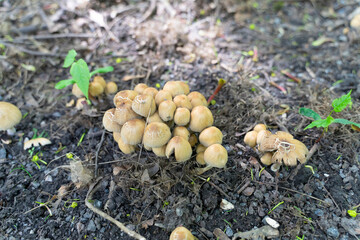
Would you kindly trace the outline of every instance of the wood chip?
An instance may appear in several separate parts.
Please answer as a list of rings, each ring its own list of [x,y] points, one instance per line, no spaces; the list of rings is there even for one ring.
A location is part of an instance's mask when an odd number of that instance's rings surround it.
[[[51,144],[51,141],[49,139],[45,138],[34,138],[36,139],[32,139],[24,142],[24,150],[25,150],[29,149],[33,147],[43,146]]]

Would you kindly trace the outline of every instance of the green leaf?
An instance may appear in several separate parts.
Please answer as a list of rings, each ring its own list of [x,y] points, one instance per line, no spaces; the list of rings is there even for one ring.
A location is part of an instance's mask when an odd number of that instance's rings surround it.
[[[67,68],[71,66],[75,60],[75,58],[77,54],[75,50],[73,49],[69,51],[64,61],[63,68]]]
[[[82,59],[79,59],[77,62],[73,63],[70,69],[70,73],[73,78],[82,92],[83,92],[86,98],[88,99],[88,92],[89,86],[90,74],[87,63]]]
[[[55,86],[56,89],[62,89],[69,85],[74,84],[75,82],[75,80],[73,79],[65,79],[67,80],[62,80],[58,82]]]
[[[354,218],[358,215],[357,214],[356,210],[347,210],[347,212],[349,215],[350,216]]]
[[[338,123],[346,125],[354,125],[359,128],[360,128],[360,124],[344,119],[334,119],[334,123]]]
[[[300,114],[311,118],[315,120],[319,120],[321,119],[320,115],[311,109],[307,108],[300,108],[299,111]]]
[[[351,96],[350,97],[351,93],[352,90],[350,90],[348,94],[341,96],[341,97],[334,100],[333,99],[332,105],[334,109],[335,112],[341,112],[343,110],[350,104],[350,106],[352,105]]]
[[[99,68],[95,70],[90,73],[90,77],[91,77],[96,74],[99,73],[104,73],[111,72],[115,69],[111,66],[106,66],[108,67],[100,68]]]
[[[313,122],[306,127],[305,128],[304,130],[315,127],[320,128],[320,127],[327,128],[330,124],[334,122],[334,118],[333,118],[330,116],[329,116],[325,119],[321,119],[313,121]]]

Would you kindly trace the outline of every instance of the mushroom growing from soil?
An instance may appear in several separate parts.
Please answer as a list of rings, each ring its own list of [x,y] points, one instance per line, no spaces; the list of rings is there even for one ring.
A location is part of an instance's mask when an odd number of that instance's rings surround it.
[[[110,108],[112,109],[107,110],[104,115],[103,118],[103,125],[106,130],[112,132],[120,132],[121,130],[121,125],[118,124],[115,120],[115,108]]]
[[[141,143],[145,127],[145,121],[141,119],[133,119],[128,121],[122,126],[121,131],[121,138],[125,144],[135,145]]]
[[[99,83],[103,88],[104,89],[105,89],[107,84],[106,83],[106,82],[103,77],[99,76],[95,76],[93,80],[93,82]]]
[[[154,99],[156,95],[157,95],[158,91],[156,88],[151,87],[147,87],[146,90],[145,88],[142,94],[144,94],[151,95]]]
[[[169,121],[173,119],[175,110],[176,110],[176,106],[174,102],[171,100],[165,100],[159,104],[158,112],[161,119],[165,122]]]
[[[192,107],[200,106],[200,105],[204,106],[208,106],[206,98],[199,92],[195,91],[192,92],[187,95],[187,96],[192,105]]]
[[[191,112],[190,123],[190,129],[195,132],[200,132],[204,129],[213,125],[214,120],[213,116],[211,112],[207,107],[203,106],[197,106],[193,108]]]
[[[254,128],[253,130],[257,132],[260,132],[262,130],[266,130],[266,128],[267,128],[265,124],[257,124]]]
[[[176,126],[178,127],[175,127],[172,133],[173,136],[178,136],[182,137],[186,140],[189,141],[190,136],[190,132],[188,131],[186,127],[180,126]]]
[[[173,101],[176,105],[176,107],[180,108],[180,107],[189,109],[190,110],[192,109],[192,105],[187,96],[183,94],[179,95],[176,95],[178,96],[174,97]]]
[[[145,117],[151,116],[156,110],[156,106],[154,98],[151,95],[141,94],[135,97],[132,103],[132,107],[133,111],[142,116]]]
[[[190,118],[191,114],[189,110],[190,109],[184,108],[177,108],[175,111],[174,116],[174,120],[175,124],[179,126],[183,126],[187,125],[190,121]]]
[[[247,132],[244,138],[244,140],[245,144],[251,147],[255,147],[256,145],[257,137],[258,133],[255,131],[249,131],[251,132]]]
[[[187,84],[183,82],[179,81],[170,81],[166,82],[163,88],[163,90],[165,90],[171,93],[173,97],[174,97],[181,94],[185,94],[185,95],[189,93],[189,88]]]
[[[134,91],[135,91],[139,94],[143,94],[144,90],[149,87],[147,85],[143,83],[140,83],[136,85],[134,89]]]
[[[8,134],[11,135],[11,133],[15,132],[15,130],[14,126],[20,122],[22,118],[22,115],[19,109],[19,108],[12,104],[7,102],[0,102],[0,131],[8,131]]]
[[[122,139],[120,137],[118,140],[118,146],[121,151],[125,154],[129,154],[135,152],[135,146],[128,144],[124,143]]]
[[[174,229],[171,234],[169,240],[197,240],[197,238],[193,236],[191,232],[186,228],[181,226]]]
[[[160,103],[166,100],[172,100],[172,96],[170,92],[164,90],[160,90],[156,95],[155,98],[155,102],[158,107]]]
[[[166,147],[166,157],[169,158],[174,152],[175,154],[175,158],[177,162],[182,162],[186,161],[190,159],[192,154],[192,149],[190,144],[187,140],[182,137],[178,136],[175,136],[169,141]]]
[[[117,92],[118,90],[118,88],[115,82],[111,81],[107,83],[105,87],[105,93],[108,94],[113,94]]]
[[[205,129],[200,133],[199,138],[200,143],[206,147],[208,147],[211,145],[216,143],[221,144],[222,142],[223,135],[221,131],[216,127],[212,126]]]
[[[171,134],[170,129],[165,123],[153,122],[146,126],[143,137],[143,144],[147,146],[147,147],[156,148],[161,147],[167,143],[171,137]]]
[[[203,168],[199,168],[195,169],[196,173],[200,175],[201,174],[209,170],[214,167],[219,168],[223,168],[225,167],[228,160],[228,155],[227,151],[222,145],[218,144],[214,144],[210,146],[204,151],[204,161],[206,162],[207,166]]]
[[[89,92],[91,95],[91,96],[95,97],[100,96],[104,91],[104,87],[100,84],[102,83],[96,82],[91,82],[89,85]]]
[[[122,125],[126,122],[133,119],[141,117],[139,115],[135,113],[132,109],[132,103],[128,101],[121,101],[123,102],[118,102],[114,113],[115,115],[115,119],[114,119],[118,124]]]
[[[84,94],[80,89],[76,83],[74,83],[72,87],[72,93],[75,97],[76,95],[76,98],[80,98],[84,96]]]
[[[125,101],[132,102],[134,99],[138,94],[136,91],[130,90],[122,90],[122,91],[117,92],[113,99],[114,104],[116,107],[118,103],[121,102]]]

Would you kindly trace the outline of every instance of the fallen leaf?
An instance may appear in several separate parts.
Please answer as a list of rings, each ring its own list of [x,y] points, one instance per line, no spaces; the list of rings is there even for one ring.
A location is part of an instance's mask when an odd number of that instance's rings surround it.
[[[146,76],[144,75],[127,75],[123,77],[122,81],[127,81],[135,79],[143,78]]]
[[[36,139],[32,139],[24,142],[24,150],[30,149],[32,147],[44,146],[52,143],[51,142],[49,139],[45,138],[34,138]]]

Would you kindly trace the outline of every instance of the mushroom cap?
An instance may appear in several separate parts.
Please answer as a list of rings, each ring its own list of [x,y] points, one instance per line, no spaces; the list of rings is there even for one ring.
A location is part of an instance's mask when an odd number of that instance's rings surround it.
[[[144,94],[151,95],[154,99],[156,95],[157,95],[158,91],[156,88],[151,87],[147,87],[146,90],[145,88],[142,94]]]
[[[102,83],[96,82],[91,82],[89,85],[89,93],[94,97],[100,96],[104,91],[104,87],[100,84]]]
[[[121,125],[118,124],[115,120],[115,108],[112,108],[108,110],[104,113],[102,124],[103,123],[104,128],[108,131],[113,132],[120,132],[121,130]]]
[[[134,92],[135,90],[138,94],[142,94],[145,89],[149,87],[147,85],[143,83],[140,83],[136,85],[134,89]]]
[[[121,132],[113,132],[113,137],[116,142],[118,142],[119,138],[121,138]]]
[[[187,87],[180,81],[170,81],[166,82],[163,88],[163,90],[165,90],[171,93],[172,97],[174,97],[181,94],[187,94],[189,89],[187,85]]]
[[[165,122],[169,121],[173,119],[175,110],[176,110],[176,106],[174,102],[171,100],[167,100],[160,103],[158,111],[159,113],[160,118]]]
[[[221,144],[222,142],[223,135],[221,131],[216,127],[212,126],[205,129],[200,133],[199,138],[200,143],[206,147],[208,147],[211,145],[216,143]]]
[[[267,128],[265,124],[257,124],[254,128],[253,130],[257,132],[260,132],[262,130],[266,130]]]
[[[164,123],[162,119],[160,117],[158,111],[156,112],[147,119],[147,123],[149,124],[153,122],[157,122]]]
[[[141,119],[133,119],[128,121],[122,126],[121,131],[121,137],[124,143],[132,145],[135,145],[141,143],[142,140],[145,127],[145,121]]]
[[[245,144],[251,147],[255,147],[256,145],[257,137],[258,133],[255,131],[250,131],[248,132],[247,132],[244,138],[244,140]]]
[[[192,105],[192,107],[195,107],[200,105],[204,106],[208,106],[206,98],[199,92],[195,91],[191,92],[187,95],[187,96]]]
[[[84,96],[84,94],[80,89],[76,83],[74,83],[72,87],[72,94],[78,98],[80,98]]]
[[[132,103],[132,107],[133,111],[140,115],[144,117],[151,116],[156,110],[156,106],[154,98],[151,95],[141,94],[135,97]]]
[[[115,82],[111,81],[107,83],[106,84],[105,89],[105,93],[108,94],[113,94],[117,92],[118,90],[117,84]]]
[[[172,96],[171,93],[165,90],[161,90],[156,94],[155,98],[155,102],[158,107],[159,105],[162,101],[168,100],[172,100]]]
[[[171,134],[170,129],[165,123],[153,122],[146,126],[143,138],[143,144],[147,146],[152,148],[156,148],[160,147],[164,145],[168,142],[171,137]]]
[[[176,105],[178,108],[181,107],[186,108],[190,110],[192,109],[192,105],[187,96],[183,94],[182,94],[175,96],[173,100]]]
[[[211,112],[207,107],[203,106],[197,106],[193,108],[191,112],[190,125],[190,129],[195,132],[200,132],[204,129],[212,125],[214,121],[214,120],[213,116]]]
[[[264,138],[269,136],[273,134],[270,131],[266,130],[262,130],[257,133],[256,144],[259,145],[260,145],[260,144],[264,139]]]
[[[122,139],[120,137],[118,140],[118,146],[121,151],[125,154],[129,154],[135,152],[135,146],[128,144],[124,143]]]
[[[206,149],[206,147],[204,145],[200,144],[196,147],[196,153],[204,152]]]
[[[189,86],[186,82],[182,81],[178,81],[183,90],[185,95],[189,94],[190,90]]]
[[[188,229],[184,227],[178,227],[174,229],[171,234],[169,240],[194,240],[196,239]]]
[[[121,101],[123,102],[118,102],[117,106],[116,106],[114,114],[115,114],[115,119],[114,119],[118,124],[122,125],[126,123],[128,121],[136,118],[140,118],[141,117],[132,110],[132,103],[128,101]]]
[[[264,152],[273,151],[277,150],[278,146],[278,143],[282,142],[286,142],[292,140],[293,138],[293,136],[287,132],[279,131],[274,134],[270,134],[267,132],[265,132],[265,134],[261,141],[259,139],[259,145],[258,147],[259,151]]]
[[[130,90],[124,90],[117,92],[113,99],[114,105],[116,106],[119,102],[126,101],[132,102],[134,99],[138,94],[136,91]]]
[[[190,159],[192,154],[192,149],[190,144],[187,140],[182,137],[179,136],[175,136],[169,141],[166,147],[166,157],[169,158],[175,151],[175,158],[177,162],[182,162],[186,161]]]
[[[163,146],[158,148],[152,148],[152,150],[156,156],[161,157],[166,157],[166,152],[165,154],[166,149],[166,145]]]
[[[174,136],[180,136],[184,138],[185,140],[189,141],[190,135],[190,133],[186,127],[180,126],[178,126],[174,128],[172,134]]]
[[[272,160],[273,154],[272,152],[266,152],[260,159],[261,162],[265,165],[270,165],[272,164]]]
[[[204,151],[202,152],[197,153],[196,158],[196,162],[201,165],[206,165],[206,163],[204,159]]]
[[[188,140],[191,146],[192,147],[193,147],[198,143],[198,139],[196,135],[193,133],[192,133],[189,138],[189,140]]]
[[[302,164],[304,164],[307,160],[308,149],[307,148],[303,143],[295,139],[288,139],[285,143],[285,141],[278,143],[278,147],[277,151],[273,154],[272,159],[272,163],[282,163],[288,166],[296,166],[298,161]]]
[[[184,108],[177,108],[175,111],[174,116],[174,120],[175,124],[179,126],[183,126],[187,125],[190,121],[190,118],[191,114],[189,110],[190,109]]]
[[[98,83],[105,89],[105,88],[107,84],[103,77],[99,76],[95,76],[93,80],[93,82],[97,82]]]
[[[227,151],[222,145],[218,144],[214,144],[210,146],[204,151],[204,159],[206,163],[210,166],[218,168],[224,168],[226,164],[228,159],[228,155]]]

